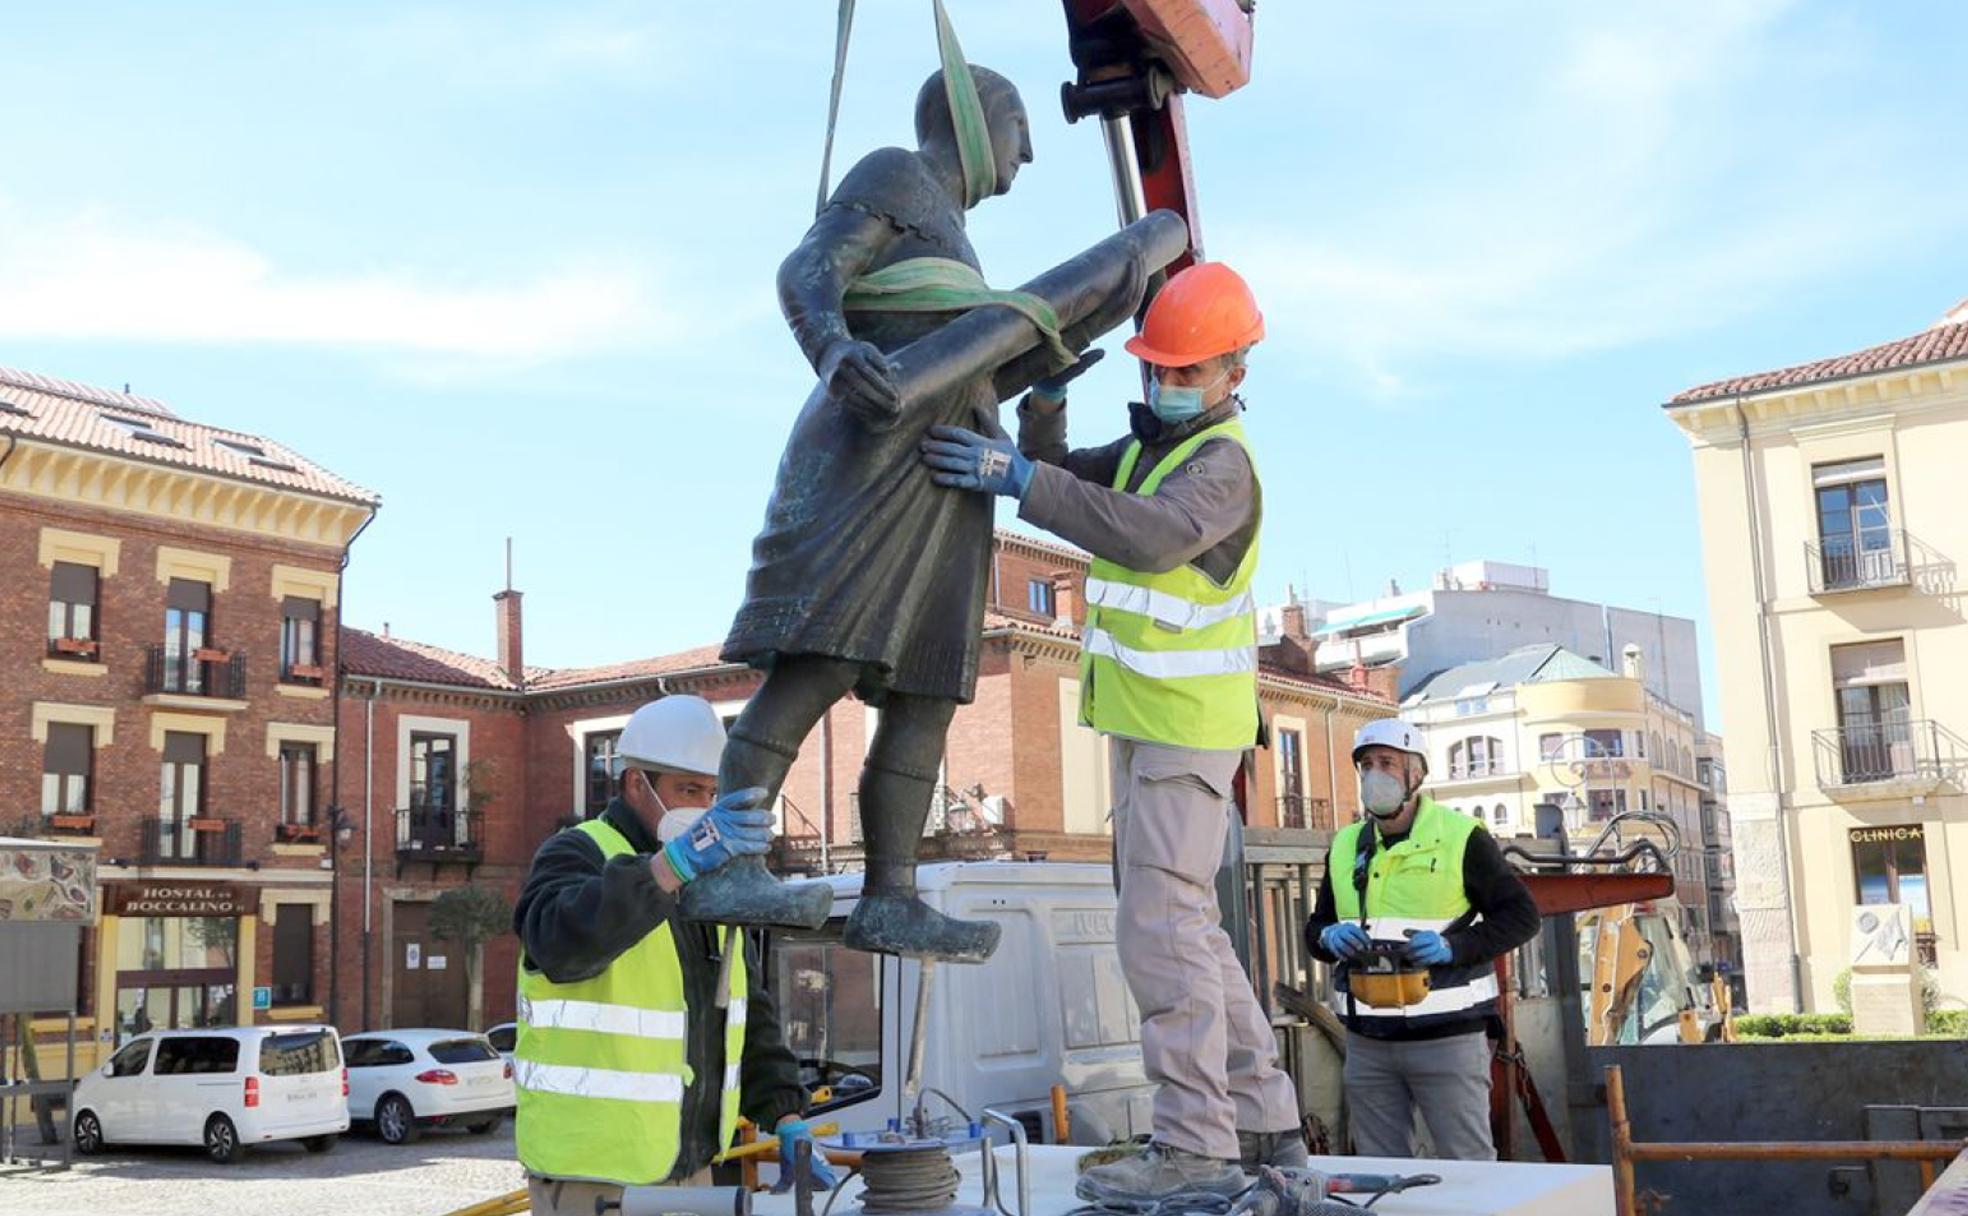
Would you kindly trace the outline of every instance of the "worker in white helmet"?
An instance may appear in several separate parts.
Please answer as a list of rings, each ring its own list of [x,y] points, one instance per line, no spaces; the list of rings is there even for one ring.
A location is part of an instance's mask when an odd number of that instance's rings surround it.
[[[1437,1159],[1496,1160],[1490,1125],[1491,1030],[1498,991],[1493,961],[1536,936],[1541,920],[1533,898],[1480,821],[1437,803],[1422,792],[1429,764],[1417,730],[1397,718],[1370,722],[1358,732],[1353,753],[1365,816],[1336,832],[1306,936],[1312,955],[1334,967],[1335,1006],[1347,1030],[1344,1082],[1355,1152],[1367,1157],[1416,1157],[1416,1111],[1428,1126]]]
[[[713,1156],[730,1146],[740,1113],[779,1138],[782,1167],[790,1169],[798,1142],[812,1138],[803,1117],[808,1099],[796,1058],[785,1045],[754,941],[741,930],[687,920],[679,914],[679,894],[687,884],[739,857],[766,853],[773,825],[758,788],[713,796],[726,732],[712,707],[700,697],[668,696],[637,709],[622,730],[614,758],[615,795],[600,815],[548,838],[536,854],[514,914],[521,947],[514,1067],[516,1098],[515,1138],[536,1213],[595,1213],[598,1199],[619,1202],[625,1186],[705,1182]],[[813,1158],[816,1181],[832,1186],[832,1177],[816,1151]]]

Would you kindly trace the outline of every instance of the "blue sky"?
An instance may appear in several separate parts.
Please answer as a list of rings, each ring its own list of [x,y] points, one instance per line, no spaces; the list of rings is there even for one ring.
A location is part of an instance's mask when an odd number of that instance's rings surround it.
[[[569,666],[686,648],[722,638],[786,430],[812,379],[777,317],[771,274],[811,217],[835,7],[819,0],[689,4],[37,5],[9,14],[9,83],[0,98],[0,363],[161,397],[187,416],[275,436],[385,496],[384,513],[358,544],[345,603],[350,621],[483,654],[507,536],[515,537],[532,662]],[[1243,93],[1189,110],[1208,252],[1250,275],[1271,320],[1247,393],[1268,487],[1263,592],[1281,598],[1288,581],[1332,599],[1421,584],[1448,558],[1488,557],[1550,566],[1556,592],[1705,618],[1689,455],[1658,403],[1690,383],[1851,350],[1921,329],[1967,292],[1968,164],[1958,154],[1968,7],[1759,3],[1350,5],[1273,0],[1260,7],[1256,79]],[[1070,70],[1056,0],[950,0],[968,54],[1018,81],[1033,110],[1036,157],[1011,194],[973,213],[973,236],[992,281],[1010,285],[1097,240],[1114,222],[1097,129],[1063,123],[1054,98]],[[926,0],[862,0],[836,163],[909,136],[909,102],[935,56]],[[1075,392],[1074,437],[1089,444],[1119,432],[1131,372],[1112,358]]]

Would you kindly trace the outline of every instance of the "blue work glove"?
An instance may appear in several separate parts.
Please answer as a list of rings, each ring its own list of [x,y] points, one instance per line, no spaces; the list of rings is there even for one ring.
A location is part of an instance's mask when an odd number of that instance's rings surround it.
[[[1029,485],[1034,465],[1019,452],[1015,443],[1007,437],[990,438],[959,427],[939,426],[931,429],[921,448],[923,462],[931,471],[933,480],[937,485],[1021,498]]]
[[[665,846],[664,853],[672,868],[683,882],[688,883],[740,856],[765,854],[769,850],[772,837],[772,815],[761,807],[768,794],[764,788],[750,788],[722,796],[685,834]]]
[[[779,1185],[775,1191],[782,1187],[790,1190],[793,1183],[798,1141],[805,1140],[812,1144],[809,1162],[814,1189],[830,1191],[838,1187],[838,1178],[825,1158],[820,1147],[813,1140],[810,1126],[805,1120],[794,1120],[780,1125],[775,1132],[779,1142],[779,1157],[781,1169]]]
[[[1362,926],[1352,921],[1341,921],[1329,926],[1320,934],[1319,943],[1321,948],[1343,960],[1350,960],[1368,949],[1371,943],[1368,935]]]
[[[1439,932],[1427,930],[1409,932],[1405,954],[1411,962],[1431,966],[1447,965],[1452,961],[1453,953],[1449,944]]]
[[[1052,403],[1063,403],[1066,398],[1068,385],[1103,359],[1105,354],[1104,349],[1096,348],[1086,352],[1074,363],[1048,376],[1033,382],[1031,391],[1036,396]]]

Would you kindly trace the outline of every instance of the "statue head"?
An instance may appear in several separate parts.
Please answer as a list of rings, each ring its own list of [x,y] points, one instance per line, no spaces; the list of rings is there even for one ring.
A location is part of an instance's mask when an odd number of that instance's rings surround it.
[[[969,66],[982,103],[991,140],[996,186],[992,194],[1001,195],[1007,192],[1021,165],[1033,161],[1026,108],[1015,86],[1005,77],[987,68],[973,64]],[[915,109],[915,126],[918,145],[923,148],[945,150],[952,159],[957,157],[955,137],[943,74],[940,70],[929,77],[919,91]]]

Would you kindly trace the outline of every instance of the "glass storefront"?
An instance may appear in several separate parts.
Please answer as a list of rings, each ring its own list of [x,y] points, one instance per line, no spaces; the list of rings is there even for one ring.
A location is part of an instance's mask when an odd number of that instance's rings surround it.
[[[226,1027],[238,1025],[237,993],[239,925],[237,917],[134,917],[125,917],[118,923],[116,958],[116,1042],[151,1029]]]

